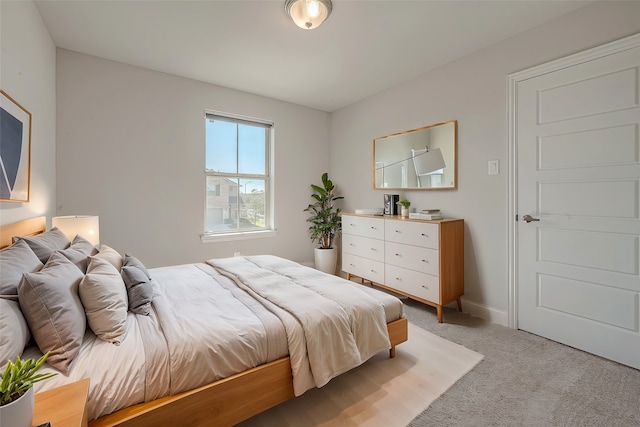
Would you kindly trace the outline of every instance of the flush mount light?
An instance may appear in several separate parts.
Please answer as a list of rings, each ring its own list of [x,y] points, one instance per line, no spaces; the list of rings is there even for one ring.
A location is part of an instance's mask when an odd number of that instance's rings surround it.
[[[331,0],[285,0],[285,10],[297,26],[304,29],[314,29],[324,22],[329,16],[332,10],[332,4]]]

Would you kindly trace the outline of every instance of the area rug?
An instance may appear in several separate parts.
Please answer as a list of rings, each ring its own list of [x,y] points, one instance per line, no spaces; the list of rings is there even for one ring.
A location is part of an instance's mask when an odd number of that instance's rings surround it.
[[[437,398],[474,367],[483,358],[481,354],[446,340],[409,323],[409,340],[396,347],[396,358],[390,359],[387,354],[378,354],[361,366],[334,379],[323,388],[310,390],[301,396],[283,403],[240,424],[241,427],[276,426],[302,427],[321,426],[325,427],[366,426],[405,427]]]

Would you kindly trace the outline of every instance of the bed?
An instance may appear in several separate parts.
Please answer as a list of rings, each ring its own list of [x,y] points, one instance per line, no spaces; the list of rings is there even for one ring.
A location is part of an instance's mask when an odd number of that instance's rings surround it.
[[[68,272],[76,281],[79,295],[68,311],[83,309],[87,324],[78,326],[80,321],[59,322],[62,328],[76,328],[75,341],[50,354],[51,364],[43,369],[60,372],[56,377],[36,385],[36,392],[90,377],[89,416],[91,426],[211,425],[231,426],[315,387],[321,387],[336,376],[362,363],[379,351],[388,350],[392,358],[395,354],[395,346],[407,340],[407,322],[402,313],[402,302],[388,294],[273,256],[236,257],[146,270],[136,258],[102,245],[100,250],[87,246],[79,236],[66,244],[62,241],[52,244],[56,230],[45,231],[47,219],[39,217],[0,227],[0,263],[10,258],[5,251],[26,251],[25,243],[42,265],[33,260],[21,280],[18,299],[4,283],[10,268],[3,268],[0,290],[2,304],[20,307],[32,336],[25,345],[22,357],[36,357],[42,353],[41,342],[55,334],[43,335],[51,320],[42,328],[38,327],[38,316],[31,313],[39,303],[41,295],[32,295],[48,272],[58,280]],[[125,313],[111,300],[120,301],[123,290],[118,286],[118,297],[109,297],[109,306],[96,311],[92,300],[86,296],[98,288],[91,281],[120,280],[111,273],[116,269],[124,280],[127,297]],[[8,317],[0,312],[6,326]],[[14,235],[23,237],[14,243]]]

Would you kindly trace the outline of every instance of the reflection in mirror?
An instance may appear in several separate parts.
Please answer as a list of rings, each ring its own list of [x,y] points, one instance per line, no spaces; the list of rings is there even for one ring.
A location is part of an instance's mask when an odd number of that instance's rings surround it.
[[[457,152],[457,121],[454,120],[374,139],[374,189],[455,189],[457,185]]]

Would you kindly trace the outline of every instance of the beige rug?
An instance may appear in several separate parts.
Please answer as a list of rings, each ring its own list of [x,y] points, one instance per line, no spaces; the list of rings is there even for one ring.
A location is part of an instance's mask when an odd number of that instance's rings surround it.
[[[481,354],[446,340],[409,323],[409,340],[396,348],[396,357],[391,359],[385,354],[378,354],[361,366],[334,379],[324,387],[307,391],[304,395],[281,404],[240,424],[243,427],[306,427],[317,426],[330,427],[367,426],[404,427],[425,409],[439,396],[469,371],[483,358]]]

